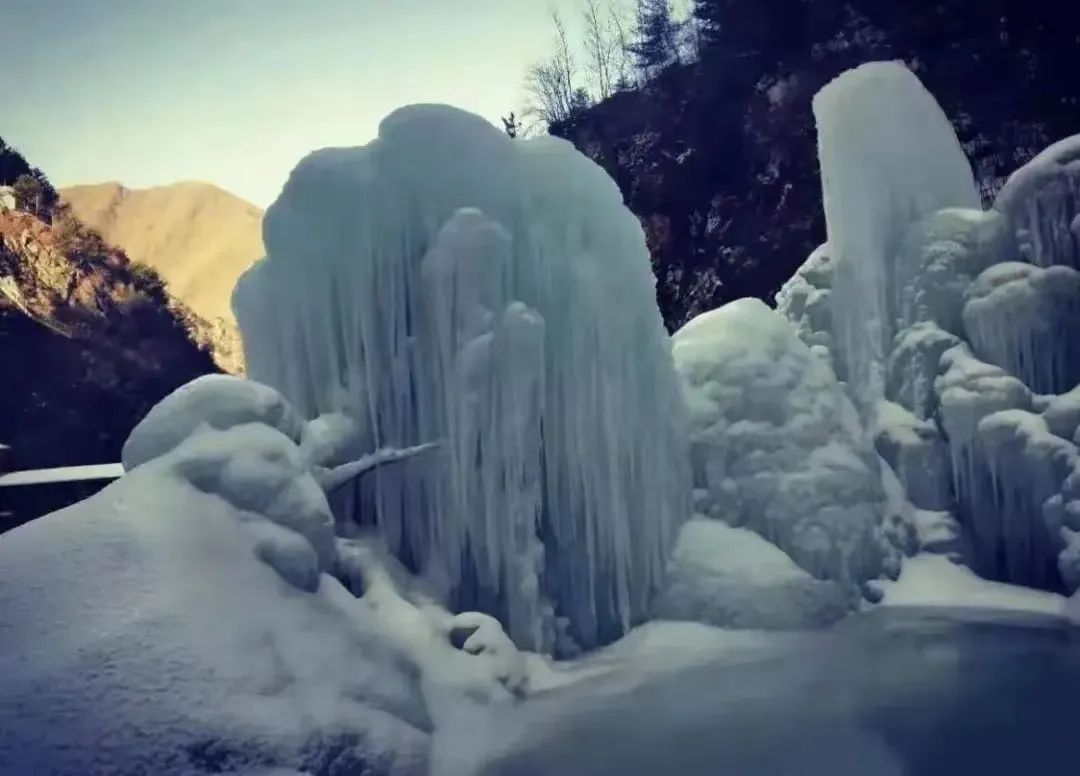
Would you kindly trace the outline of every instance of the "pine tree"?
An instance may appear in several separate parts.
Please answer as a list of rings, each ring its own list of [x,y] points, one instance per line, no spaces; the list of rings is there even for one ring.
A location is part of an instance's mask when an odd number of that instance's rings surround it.
[[[673,20],[669,0],[638,0],[637,17],[638,41],[629,47],[638,67],[647,74],[652,71],[669,65],[678,58],[678,26]]]

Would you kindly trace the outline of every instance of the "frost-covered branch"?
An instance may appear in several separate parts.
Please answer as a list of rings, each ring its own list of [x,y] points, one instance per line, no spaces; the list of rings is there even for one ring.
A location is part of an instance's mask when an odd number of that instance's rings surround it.
[[[354,461],[331,468],[316,468],[316,476],[325,493],[332,492],[349,481],[379,467],[411,459],[440,447],[441,442],[431,442],[406,448],[384,448]]]

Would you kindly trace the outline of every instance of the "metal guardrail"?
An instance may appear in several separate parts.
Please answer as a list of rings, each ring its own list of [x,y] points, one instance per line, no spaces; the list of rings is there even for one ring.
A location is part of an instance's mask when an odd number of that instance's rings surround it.
[[[112,480],[117,479],[123,475],[124,471],[122,464],[116,463],[53,468],[49,469],[27,470],[0,474],[0,488],[5,487],[99,480]]]

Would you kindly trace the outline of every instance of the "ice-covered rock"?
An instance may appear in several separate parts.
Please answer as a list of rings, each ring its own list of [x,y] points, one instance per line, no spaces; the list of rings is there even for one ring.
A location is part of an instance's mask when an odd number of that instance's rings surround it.
[[[1060,141],[1046,149],[1012,175],[997,197],[995,209],[1007,215],[1014,228],[1023,260],[1042,267],[1062,265],[1080,269],[1080,134]]]
[[[1080,271],[1066,266],[1039,267],[1019,262],[1003,262],[990,267],[980,275],[967,291],[963,314],[965,330],[975,353],[985,360],[1001,367],[1018,377],[1035,392],[1058,393],[1074,388],[1080,381],[1080,338],[1071,334],[1080,330]]]
[[[977,209],[980,204],[971,169],[951,125],[938,104],[909,70],[899,63],[876,62],[845,72],[815,95],[813,107],[817,124],[828,244],[834,263],[831,299],[834,340],[846,366],[846,379],[864,413],[885,395],[885,362],[895,331],[893,266],[910,225],[943,208],[955,207]]]
[[[751,529],[775,544],[811,575],[851,586],[886,572],[895,574],[897,557],[883,537],[887,508],[876,457],[859,424],[855,412],[828,365],[802,343],[789,323],[758,300],[742,299],[694,319],[673,336],[673,354],[684,385],[690,416],[691,459],[698,507],[709,517]]]
[[[375,477],[367,486],[333,501],[352,518],[377,525],[396,554],[432,579],[442,579],[461,607],[481,607],[501,617],[517,643],[550,649],[561,620],[568,620],[572,637],[585,647],[612,639],[641,617],[660,581],[676,528],[689,513],[683,407],[654,296],[654,282],[641,228],[607,174],[563,141],[548,137],[513,142],[480,118],[442,106],[416,106],[395,112],[382,123],[378,140],[363,148],[321,150],[301,161],[263,223],[268,256],[240,279],[234,295],[249,375],[280,390],[306,418],[337,412],[352,419],[351,439],[365,451],[443,441],[442,458]]]

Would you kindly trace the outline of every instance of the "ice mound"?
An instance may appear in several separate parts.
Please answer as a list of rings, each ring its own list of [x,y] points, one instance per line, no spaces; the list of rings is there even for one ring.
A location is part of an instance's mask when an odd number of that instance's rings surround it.
[[[860,430],[855,412],[828,365],[801,342],[791,325],[756,299],[742,299],[694,319],[673,336],[675,364],[682,377],[690,415],[691,458],[695,491],[695,507],[709,517],[750,529],[772,542],[812,576],[851,587],[886,572],[895,573],[898,558],[885,540],[884,526],[889,516],[876,456]]]
[[[1080,384],[1080,337],[1070,335],[1080,330],[1080,271],[1064,266],[1038,267],[1020,262],[1003,262],[986,269],[969,288],[963,310],[965,329],[975,352],[986,361],[1000,366],[1020,378],[1035,391],[1042,393],[1060,393]]]
[[[1006,214],[1014,227],[1020,248],[1020,258],[1027,262],[1044,267],[1059,265],[1080,269],[1080,135],[1064,139],[1049,147],[1012,175],[997,197],[995,209]]]
[[[234,296],[250,376],[281,391],[304,417],[347,418],[352,453],[438,442],[441,456],[373,478],[368,486],[335,494],[334,509],[357,524],[377,526],[395,555],[448,590],[459,608],[480,607],[503,620],[517,644],[550,650],[564,632],[584,648],[613,639],[643,617],[661,578],[675,531],[689,512],[683,407],[654,295],[654,282],[642,231],[611,179],[569,144],[551,137],[516,142],[477,117],[443,106],[416,106],[395,112],[382,123],[379,138],[364,148],[320,150],[301,161],[263,223],[268,255],[239,280]]]
[[[664,587],[654,604],[653,613],[659,619],[699,622],[725,628],[746,629],[801,629],[827,626],[852,612],[857,598],[837,583],[815,579],[797,565],[779,549],[750,530],[732,527],[719,520],[697,518],[686,523],[680,532]]]

